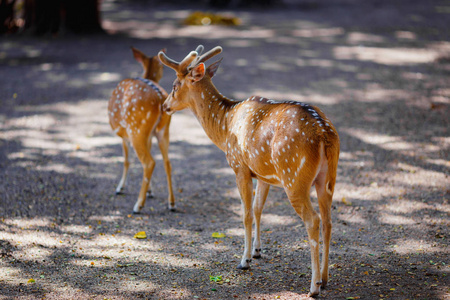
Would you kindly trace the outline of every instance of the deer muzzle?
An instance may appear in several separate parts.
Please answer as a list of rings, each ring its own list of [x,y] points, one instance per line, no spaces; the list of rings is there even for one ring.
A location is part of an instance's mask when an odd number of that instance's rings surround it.
[[[174,112],[167,103],[168,102],[165,102],[162,107],[162,110],[169,115],[172,115]]]

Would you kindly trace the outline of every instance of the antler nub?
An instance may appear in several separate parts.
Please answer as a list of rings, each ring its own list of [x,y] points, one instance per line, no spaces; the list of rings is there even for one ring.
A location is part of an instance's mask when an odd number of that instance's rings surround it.
[[[187,69],[187,67],[198,55],[196,51],[192,51],[180,62],[178,62],[168,57],[164,52],[160,51],[158,54],[158,56],[162,63],[178,72],[179,73],[186,73]]]
[[[199,57],[202,53],[204,49],[204,46],[202,45],[200,45],[198,46],[197,47],[195,51],[198,53]]]
[[[169,67],[173,69],[178,73],[186,74],[190,70],[197,65],[204,62],[214,56],[222,52],[222,47],[218,46],[201,55],[204,49],[203,45],[198,45],[195,51],[191,51],[181,62],[177,62],[174,60],[169,58],[166,54],[161,51],[157,54],[162,63]]]
[[[222,52],[222,48],[221,46],[217,46],[215,47],[204,54],[200,56],[199,56],[190,64],[189,69],[190,69],[203,62]],[[200,45],[196,48],[199,49],[201,46],[201,51],[203,51],[203,47],[204,46]],[[200,55],[201,53],[202,52],[198,53]]]

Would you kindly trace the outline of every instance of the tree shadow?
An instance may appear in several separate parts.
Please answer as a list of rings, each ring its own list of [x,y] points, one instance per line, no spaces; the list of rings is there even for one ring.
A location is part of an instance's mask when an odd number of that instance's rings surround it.
[[[138,13],[119,2],[110,24],[118,34],[107,37],[71,38],[45,41],[25,38],[9,38],[0,48],[1,81],[0,134],[0,187],[4,192],[0,198],[1,268],[9,273],[2,280],[2,289],[10,297],[22,296],[54,298],[88,297],[131,298],[215,298],[215,291],[243,299],[271,297],[301,298],[310,282],[309,248],[304,227],[292,209],[282,189],[272,187],[263,215],[263,259],[253,262],[250,272],[236,271],[243,244],[240,204],[234,177],[220,151],[207,140],[193,118],[186,113],[173,116],[170,152],[178,213],[166,211],[167,188],[163,165],[158,150],[153,150],[157,163],[153,179],[155,199],[148,199],[141,216],[130,215],[142,177],[141,164],[134,158],[125,195],[115,196],[114,191],[122,169],[119,141],[107,125],[106,102],[119,79],[140,75],[140,68],[133,60],[128,48],[131,44],[150,54],[166,47],[175,58],[180,58],[201,43],[208,47],[224,45],[224,62],[214,80],[221,92],[241,100],[255,94],[281,99],[305,101],[320,106],[335,124],[341,136],[341,155],[333,213],[332,263],[330,288],[323,294],[328,298],[358,297],[443,298],[445,294],[448,212],[448,96],[447,91],[448,61],[442,61],[442,49],[446,49],[445,22],[432,4],[373,2],[360,6],[351,1],[336,4],[326,3],[313,10],[233,10],[245,23],[236,28],[180,26],[180,21],[191,11],[185,7],[164,7]],[[167,69],[161,84],[169,88],[175,75]],[[209,275],[223,275],[222,285],[209,281]],[[145,230],[147,240],[133,239],[134,233]],[[213,239],[212,232],[226,232],[226,239]],[[258,287],[260,292],[247,294],[249,287]],[[29,278],[35,278],[36,284],[27,284]]]

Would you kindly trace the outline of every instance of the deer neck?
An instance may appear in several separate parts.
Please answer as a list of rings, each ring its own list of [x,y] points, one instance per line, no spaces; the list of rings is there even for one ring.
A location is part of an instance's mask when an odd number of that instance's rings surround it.
[[[199,121],[205,132],[214,144],[224,152],[226,148],[226,143],[230,117],[233,114],[232,111],[237,102],[229,99],[221,94],[211,82],[207,84],[201,84],[204,82],[198,82],[199,86],[193,96],[193,106],[191,106],[191,110]]]

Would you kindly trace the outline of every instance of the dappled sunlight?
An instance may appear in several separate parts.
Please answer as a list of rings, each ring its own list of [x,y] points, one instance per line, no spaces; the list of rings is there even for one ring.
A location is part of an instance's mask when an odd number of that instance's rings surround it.
[[[402,255],[415,254],[423,252],[426,250],[427,253],[445,252],[445,248],[441,246],[437,246],[436,244],[430,243],[424,240],[414,240],[406,238],[398,239],[395,243],[395,252]],[[430,261],[424,263],[433,264],[438,264],[441,266],[445,267],[448,262],[446,261]]]
[[[339,215],[339,220],[347,222],[349,224],[358,225],[360,226],[367,225],[369,224],[367,220],[362,216],[356,213],[342,213],[342,211]]]
[[[305,225],[292,208],[283,189],[272,187],[263,211],[261,224],[262,260],[253,260],[251,271],[236,270],[244,247],[243,213],[233,170],[228,165],[224,154],[212,143],[195,117],[188,111],[176,112],[172,117],[169,154],[171,161],[177,212],[167,211],[167,184],[161,155],[155,139],[151,150],[156,162],[152,184],[153,198],[148,198],[140,216],[131,214],[142,178],[142,166],[131,148],[129,177],[122,195],[114,194],[123,166],[121,139],[110,129],[107,112],[108,98],[120,79],[141,74],[141,67],[132,59],[130,44],[152,55],[164,47],[178,60],[199,44],[222,46],[224,61],[213,80],[223,94],[241,100],[257,95],[276,100],[293,100],[317,105],[337,127],[341,141],[340,159],[332,206],[331,280],[323,298],[401,298],[416,288],[422,294],[410,296],[438,298],[444,295],[444,257],[447,250],[450,207],[448,201],[449,145],[447,119],[450,95],[446,76],[450,45],[437,21],[431,24],[417,18],[422,6],[387,24],[385,18],[401,16],[407,6],[386,4],[366,11],[351,2],[344,5],[321,3],[311,9],[233,10],[229,13],[243,20],[240,26],[185,26],[182,22],[193,10],[166,5],[151,7],[138,1],[103,0],[103,28],[112,36],[74,37],[39,39],[7,37],[0,45],[1,100],[0,123],[0,184],[5,191],[0,201],[0,285],[23,298],[121,298],[202,299],[227,294],[239,299],[256,298],[304,299],[311,278],[309,248]],[[165,67],[161,86],[169,90],[176,75]],[[210,281],[210,275],[221,275],[229,281],[220,284]],[[311,196],[314,209],[319,210],[316,192],[312,187]],[[138,240],[134,234],[145,230],[147,238]],[[213,232],[225,233],[225,237],[213,238]],[[394,14],[381,15],[382,9],[390,9]]]
[[[421,142],[414,142],[408,141],[405,137],[401,136],[393,136],[385,134],[378,133],[366,130],[359,128],[341,128],[340,130],[357,138],[363,141],[367,144],[376,145],[376,146],[386,150],[397,151],[406,155],[411,155],[411,152],[415,152],[414,150],[420,150],[425,154],[430,154],[435,153],[440,151],[445,144],[445,140],[442,140],[441,143],[428,144]]]
[[[386,65],[407,65],[431,63],[438,58],[439,54],[437,51],[430,49],[404,48],[381,48],[361,46],[350,47],[344,46],[336,46],[333,51],[335,58],[342,60],[354,60],[369,61]]]
[[[64,239],[63,237],[47,232],[40,231],[20,229],[13,231],[8,231],[0,232],[0,240],[7,240],[11,241],[13,245],[23,247],[32,246],[38,244],[48,248],[55,247],[64,246],[61,244],[65,243],[60,239]],[[16,234],[18,230],[21,234]]]
[[[398,100],[410,99],[414,97],[412,91],[403,90],[399,89],[382,89],[379,85],[373,84],[368,84],[367,88],[363,91],[363,95],[361,95],[361,101],[364,102],[387,103],[389,103],[393,101]]]
[[[90,83],[97,84],[101,84],[109,82],[118,82],[122,79],[122,75],[118,73],[104,72],[100,73],[95,73],[91,74],[88,78],[88,82]]]
[[[282,225],[283,226],[291,226],[298,223],[301,220],[297,217],[285,216],[281,216],[273,214],[267,213],[263,213],[261,222],[265,225],[270,226]]]
[[[379,221],[385,224],[396,225],[414,225],[416,222],[409,217],[405,217],[400,215],[387,213],[388,212],[380,212]]]
[[[358,45],[362,43],[382,43],[386,41],[386,38],[380,35],[373,34],[369,33],[357,32],[349,32],[346,36],[346,38],[349,44],[356,44]]]
[[[327,37],[332,37],[342,35],[345,33],[345,29],[338,27],[334,27],[336,28],[318,28],[300,29],[296,29],[291,32],[291,35],[297,37],[318,39],[322,41],[330,41],[327,39],[323,39]]]
[[[205,133],[203,129],[190,111],[181,111],[175,113],[172,118],[170,131],[171,133],[171,140],[187,142],[192,143],[195,145],[212,145],[210,140]]]
[[[414,201],[406,199],[400,199],[402,200],[392,201],[391,203],[384,206],[385,209],[393,213],[400,214],[400,213],[407,214],[411,214],[418,211],[423,210],[437,210],[443,213],[450,213],[450,208],[444,205],[440,204],[430,205],[430,204],[418,201]],[[447,222],[450,222],[448,219]]]

